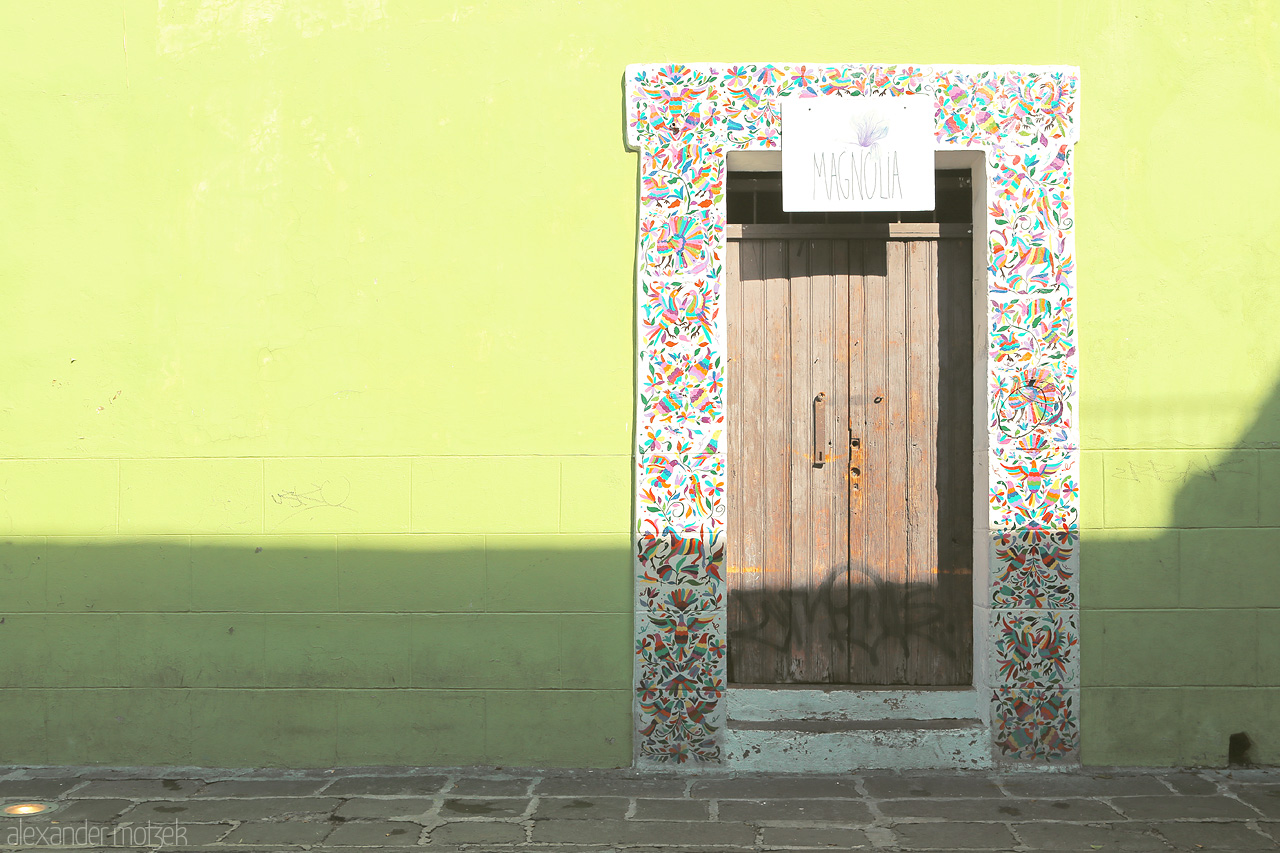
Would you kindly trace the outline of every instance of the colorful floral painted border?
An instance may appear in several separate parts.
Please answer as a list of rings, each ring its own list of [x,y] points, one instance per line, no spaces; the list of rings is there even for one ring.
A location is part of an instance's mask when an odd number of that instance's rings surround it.
[[[1067,67],[755,64],[635,65],[627,69],[627,139],[641,154],[640,221],[638,258],[640,345],[637,488],[636,706],[639,762],[677,764],[721,761],[725,719],[724,444],[724,349],[720,297],[724,282],[726,153],[780,147],[780,97],[932,96],[938,149],[983,150],[987,164],[988,418],[990,518],[989,596],[979,611],[989,614],[985,674],[977,685],[989,695],[993,754],[998,761],[1076,761],[1079,743],[1078,490],[1077,380],[1072,162],[1078,131],[1079,70]]]

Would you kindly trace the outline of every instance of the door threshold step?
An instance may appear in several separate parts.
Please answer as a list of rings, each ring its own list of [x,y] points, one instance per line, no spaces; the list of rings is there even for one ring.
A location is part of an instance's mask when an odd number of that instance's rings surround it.
[[[982,726],[978,718],[954,719],[915,719],[887,718],[874,720],[811,719],[783,720],[729,720],[727,726],[730,730],[755,731],[821,733],[859,731],[914,731],[964,729]]]
[[[900,720],[947,720],[981,718],[985,705],[982,697],[973,687],[932,689],[850,689],[838,690],[805,688],[731,687],[726,694],[728,717],[736,721],[817,720],[861,721]]]
[[[918,770],[948,770],[989,769],[994,765],[991,737],[988,727],[977,718],[919,720],[890,718],[871,720],[804,719],[800,720],[729,720],[724,733],[724,769],[748,772],[794,772],[841,773],[875,769]]]

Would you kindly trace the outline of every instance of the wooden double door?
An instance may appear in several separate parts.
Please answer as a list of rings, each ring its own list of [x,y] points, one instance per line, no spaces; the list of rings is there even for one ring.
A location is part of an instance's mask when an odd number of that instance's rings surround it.
[[[872,226],[730,226],[727,266],[727,548],[729,681],[735,684],[964,685],[972,680],[973,412],[971,245],[965,226],[899,224]]]

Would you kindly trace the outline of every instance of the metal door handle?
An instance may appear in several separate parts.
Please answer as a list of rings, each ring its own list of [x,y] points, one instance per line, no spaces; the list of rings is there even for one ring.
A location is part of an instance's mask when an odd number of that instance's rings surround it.
[[[813,461],[813,467],[820,467],[825,463],[826,435],[826,428],[825,409],[826,397],[825,392],[821,392],[813,399],[813,440],[814,444]]]

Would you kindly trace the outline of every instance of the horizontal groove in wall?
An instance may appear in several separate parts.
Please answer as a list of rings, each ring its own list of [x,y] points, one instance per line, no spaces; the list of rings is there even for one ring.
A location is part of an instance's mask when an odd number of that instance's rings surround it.
[[[37,538],[91,540],[111,540],[145,538],[163,538],[172,539],[183,537],[242,539],[250,538],[313,539],[334,537],[343,538],[360,538],[388,536],[518,537],[602,537],[631,536],[631,530],[593,532],[565,531],[507,532],[417,532],[398,531],[386,532],[282,532],[146,533],[47,533],[17,534],[2,538]]]
[[[569,453],[548,453],[544,454],[421,454],[417,455],[397,454],[277,455],[199,456],[87,456],[65,457],[0,457],[0,462],[83,461],[124,461],[137,462],[172,461],[286,459],[315,459],[319,460],[350,459],[356,460],[369,459],[489,459],[493,458],[512,459],[536,458],[540,459],[557,458],[631,458],[632,453],[581,454]]]
[[[1079,689],[1087,691],[1114,690],[1139,691],[1154,691],[1189,690],[1203,691],[1222,690],[1251,690],[1274,691],[1280,690],[1280,683],[1181,683],[1177,684],[1169,683],[1143,683],[1136,683],[1082,684]]]
[[[1208,606],[1153,607],[1149,608],[1126,607],[1114,608],[1089,606],[1079,608],[1088,611],[1127,612],[1147,615],[1165,612],[1171,613],[1186,612],[1237,612],[1280,611],[1280,607],[1259,605],[1260,606],[1238,607]],[[1016,608],[998,608],[1003,610]]]
[[[1108,531],[1129,530],[1156,531],[1165,532],[1211,530],[1237,530],[1246,531],[1269,530],[1280,530],[1280,525],[1268,524],[1263,524],[1243,526],[1237,525],[1228,526],[1198,525],[1180,523],[1157,526],[1137,526],[1130,524],[1112,527],[1107,525],[1082,527],[1078,528],[1079,532],[1104,530]]]
[[[124,685],[101,686],[91,685],[64,685],[60,686],[21,687],[0,687],[0,694],[19,692],[112,691],[156,691],[281,692],[346,693],[380,691],[448,694],[453,693],[487,693],[518,694],[535,692],[558,694],[630,694],[635,691],[633,687],[612,687],[590,688],[566,687],[527,687],[507,688],[485,687],[458,687],[366,686],[350,687],[238,686],[178,686]]]
[[[180,616],[184,615],[201,616],[217,615],[234,616],[297,616],[311,618],[323,616],[356,616],[360,617],[381,616],[407,618],[418,616],[527,616],[550,617],[560,615],[633,615],[634,609],[566,611],[502,611],[468,610],[413,611],[336,610],[279,611],[271,610],[147,610],[127,611],[105,610],[101,611],[19,610],[0,608],[0,614],[13,617],[54,615],[68,617],[137,616]],[[1147,609],[1136,612],[1154,612]]]

